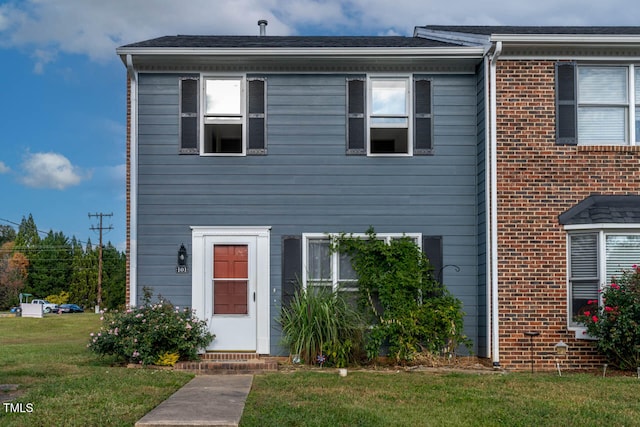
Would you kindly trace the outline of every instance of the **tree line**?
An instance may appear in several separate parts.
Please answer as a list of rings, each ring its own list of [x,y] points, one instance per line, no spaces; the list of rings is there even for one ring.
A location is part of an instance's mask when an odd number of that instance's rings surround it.
[[[85,245],[74,236],[70,239],[61,232],[50,231],[42,238],[31,214],[28,218],[23,217],[17,232],[12,226],[0,225],[0,310],[4,310],[19,303],[19,293],[27,293],[39,298],[46,298],[55,303],[74,303],[89,309],[97,304],[99,248],[88,240]],[[114,309],[125,304],[126,253],[118,251],[110,242],[103,246],[102,297],[103,308]]]

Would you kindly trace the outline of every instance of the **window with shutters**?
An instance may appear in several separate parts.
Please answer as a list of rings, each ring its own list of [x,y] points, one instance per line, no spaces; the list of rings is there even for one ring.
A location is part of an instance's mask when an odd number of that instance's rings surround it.
[[[205,76],[201,78],[185,77],[180,79],[180,152],[184,154],[193,154],[227,156],[238,156],[256,154],[266,154],[266,83],[264,79],[235,76]],[[198,98],[201,92],[203,98]]]
[[[303,258],[303,286],[324,286],[349,291],[356,291],[357,276],[352,266],[350,257],[345,254],[331,251],[330,246],[331,234],[303,234]],[[377,238],[389,242],[393,239],[408,237],[414,240],[418,247],[422,246],[421,234],[417,233],[407,234],[392,233],[394,234],[377,234]],[[366,238],[366,234],[353,234],[354,237]]]
[[[406,76],[370,76],[366,77],[347,79],[347,154],[380,156],[432,154],[432,112],[431,79]]]
[[[601,145],[636,145],[640,140],[640,67],[633,65],[610,66],[596,65],[584,65],[572,63],[557,63],[557,95],[556,99],[557,117],[557,130],[558,142],[562,144]]]
[[[573,232],[569,234],[568,276],[569,280],[569,314],[571,326],[580,326],[575,320],[576,316],[581,315],[589,306],[589,302],[600,301],[601,289],[610,285],[615,278],[621,276],[622,272],[629,269],[640,261],[640,234],[636,233],[600,230],[596,231],[587,231]]]

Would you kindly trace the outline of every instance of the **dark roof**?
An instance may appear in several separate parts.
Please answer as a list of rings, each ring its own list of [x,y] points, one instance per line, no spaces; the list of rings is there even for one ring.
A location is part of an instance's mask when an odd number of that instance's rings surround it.
[[[450,47],[456,45],[448,43],[416,37],[386,36],[253,36],[222,36],[190,35],[178,35],[176,36],[166,36],[126,45],[122,48],[396,48]]]
[[[429,25],[421,27],[428,30],[454,32],[481,35],[503,34],[542,35],[552,34],[553,35],[568,35],[572,34],[589,35],[636,35],[640,34],[640,26],[458,26],[436,25]]]
[[[601,195],[591,195],[559,216],[560,225],[586,224],[621,223],[640,223],[640,195],[619,195],[615,196]]]

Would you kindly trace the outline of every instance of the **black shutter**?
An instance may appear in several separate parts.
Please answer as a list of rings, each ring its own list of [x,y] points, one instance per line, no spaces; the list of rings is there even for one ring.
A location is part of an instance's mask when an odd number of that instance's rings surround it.
[[[283,308],[289,306],[292,299],[299,287],[302,280],[302,241],[301,236],[282,236],[282,274],[281,303]]]
[[[347,144],[346,153],[350,155],[366,155],[366,149],[365,106],[366,83],[364,78],[351,78],[347,80]]]
[[[432,108],[432,95],[431,80],[427,79],[420,79],[416,78],[414,81],[414,155],[429,155],[433,154],[433,131]]]
[[[247,152],[248,155],[266,155],[266,149],[266,83],[265,79],[252,78],[248,80],[248,101],[247,116],[248,126],[247,139],[248,137]]]
[[[183,77],[179,79],[180,85],[180,120],[179,124],[180,146],[179,152],[183,154],[198,154],[198,141],[199,137],[198,126],[198,77]]]
[[[442,236],[423,236],[423,244],[422,248],[424,253],[429,260],[431,265],[433,268],[433,273],[434,277],[438,282],[442,282],[443,256],[443,240]]]
[[[556,144],[561,145],[577,145],[578,140],[577,129],[577,72],[576,64],[572,62],[562,62],[556,64]]]

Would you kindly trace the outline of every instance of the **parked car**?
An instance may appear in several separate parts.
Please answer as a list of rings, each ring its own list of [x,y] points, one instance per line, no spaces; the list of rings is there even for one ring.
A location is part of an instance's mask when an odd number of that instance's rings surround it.
[[[61,304],[59,307],[59,312],[64,313],[81,313],[85,311],[79,306],[75,304]]]
[[[35,299],[31,301],[31,304],[39,304],[43,305],[43,312],[46,313],[51,313],[51,312],[55,313],[58,309],[58,305],[56,304],[50,303],[49,301],[41,299]]]
[[[15,307],[11,307],[10,309],[10,313],[20,313],[22,311],[21,308],[22,307],[17,306]]]

